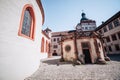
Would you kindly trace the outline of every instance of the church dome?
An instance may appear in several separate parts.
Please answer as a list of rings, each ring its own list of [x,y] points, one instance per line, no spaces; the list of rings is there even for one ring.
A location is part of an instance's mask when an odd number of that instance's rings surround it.
[[[86,14],[84,12],[80,15],[82,16],[81,21],[86,20],[88,20],[88,18],[86,18]]]

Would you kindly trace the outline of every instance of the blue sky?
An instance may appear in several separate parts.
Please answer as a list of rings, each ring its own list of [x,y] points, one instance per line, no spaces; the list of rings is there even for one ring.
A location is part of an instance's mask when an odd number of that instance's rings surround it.
[[[43,27],[44,30],[47,27],[49,27],[53,32],[69,30],[75,29],[75,26],[80,22],[82,10],[84,10],[84,13],[86,13],[86,17],[90,19],[95,20],[98,27],[100,25],[102,21],[105,21],[111,17],[116,13],[119,11],[120,11],[120,0],[40,0],[42,1],[43,9],[44,7],[45,17],[45,21]]]

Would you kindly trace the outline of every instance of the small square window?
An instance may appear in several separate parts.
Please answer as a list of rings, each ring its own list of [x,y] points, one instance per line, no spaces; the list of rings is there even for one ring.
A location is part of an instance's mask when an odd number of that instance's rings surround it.
[[[120,47],[119,44],[115,44],[115,47],[116,51],[120,51]]]
[[[53,48],[58,48],[58,46],[57,45],[53,45]]]
[[[107,31],[106,25],[103,29],[104,32],[108,32]]]
[[[109,30],[113,29],[113,26],[111,22],[109,25],[108,23],[108,26]]]
[[[54,38],[53,40],[55,43],[56,39],[56,38]]]
[[[108,42],[110,42],[110,39],[108,35],[106,38],[107,43]]]

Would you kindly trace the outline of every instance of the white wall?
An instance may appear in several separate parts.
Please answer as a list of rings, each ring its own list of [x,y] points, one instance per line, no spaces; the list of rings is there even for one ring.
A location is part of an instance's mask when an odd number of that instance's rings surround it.
[[[0,0],[0,80],[25,80],[23,79],[29,76],[38,69],[40,63],[40,59],[41,55],[40,56],[41,34],[40,36],[41,32],[42,18],[40,11],[36,2],[34,1],[36,0]],[[20,22],[22,11],[23,8],[25,4],[32,4],[34,9],[36,20],[35,40],[33,41],[29,39],[19,36],[18,37],[18,33]]]

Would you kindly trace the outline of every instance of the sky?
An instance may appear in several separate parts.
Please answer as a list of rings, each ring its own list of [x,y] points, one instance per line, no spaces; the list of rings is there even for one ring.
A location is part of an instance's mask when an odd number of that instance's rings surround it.
[[[51,29],[53,33],[54,32],[61,31],[71,30],[75,29],[75,26],[80,22],[82,10],[85,13],[87,18],[91,19],[96,21],[97,28],[100,24],[101,26],[102,21],[106,21],[107,20],[119,11],[120,11],[120,0],[41,0],[42,2],[43,7],[45,15],[45,21],[43,27],[43,29],[47,28],[47,27]]]

